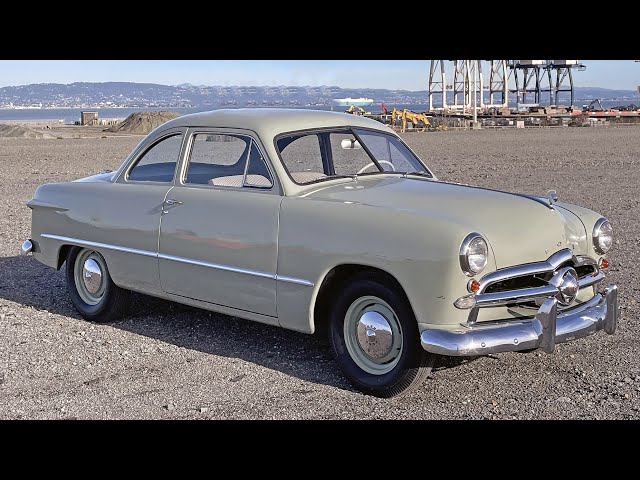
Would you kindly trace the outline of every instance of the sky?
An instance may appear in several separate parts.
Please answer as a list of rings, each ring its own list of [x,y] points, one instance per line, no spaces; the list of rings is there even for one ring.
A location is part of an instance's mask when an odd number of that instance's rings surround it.
[[[38,83],[59,83],[120,81],[154,83],[173,85],[188,83],[195,85],[207,85],[276,86],[280,85],[303,86],[315,86],[326,85],[347,88],[379,88],[413,90],[427,90],[429,60],[0,60],[0,87]],[[635,90],[640,83],[640,63],[632,60],[584,60],[587,70],[574,73],[574,85],[580,87],[598,87],[614,89]]]

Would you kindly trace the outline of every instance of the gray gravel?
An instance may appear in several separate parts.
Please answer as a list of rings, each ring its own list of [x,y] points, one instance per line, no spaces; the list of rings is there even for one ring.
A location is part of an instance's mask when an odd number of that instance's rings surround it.
[[[358,394],[345,382],[334,362],[326,340],[137,295],[129,317],[108,326],[82,321],[68,300],[64,275],[18,254],[21,241],[30,235],[30,212],[24,205],[39,184],[82,177],[107,168],[116,168],[141,137],[34,139],[0,139],[0,289],[0,418],[53,418],[372,419],[376,418],[417,419],[617,419],[640,418],[639,286],[631,278],[640,259],[639,128],[606,129],[587,128],[414,133],[403,136],[442,179],[538,194],[554,187],[562,200],[584,205],[610,217],[617,234],[615,249],[611,254],[610,280],[619,283],[621,316],[615,336],[600,334],[557,347],[555,355],[507,353],[465,360],[441,358],[421,390],[401,399],[383,400]]]

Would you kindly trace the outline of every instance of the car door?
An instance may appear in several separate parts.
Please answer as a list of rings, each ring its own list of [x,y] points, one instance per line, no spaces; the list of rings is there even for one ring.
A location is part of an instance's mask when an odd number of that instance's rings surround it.
[[[101,209],[108,210],[110,214],[100,216],[99,226],[101,234],[98,242],[112,246],[104,252],[109,256],[108,261],[114,276],[122,287],[153,294],[161,293],[157,255],[159,230],[163,204],[167,194],[173,186],[174,178],[181,155],[186,129],[171,129],[141,144],[131,161],[121,173],[116,183],[109,185],[111,189],[108,197],[101,197]]]
[[[247,133],[224,133],[207,129],[189,131],[190,138],[180,176],[167,198],[162,217],[159,242],[159,268],[162,289],[168,293],[273,317],[276,324],[276,281],[278,218],[281,196],[273,175],[255,139]]]

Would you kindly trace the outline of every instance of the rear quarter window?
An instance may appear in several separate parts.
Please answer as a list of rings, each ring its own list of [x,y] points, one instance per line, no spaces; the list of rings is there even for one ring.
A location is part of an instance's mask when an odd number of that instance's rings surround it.
[[[180,132],[162,139],[150,147],[137,161],[127,176],[127,181],[142,181],[166,183],[171,183],[173,180],[181,149],[183,136]]]

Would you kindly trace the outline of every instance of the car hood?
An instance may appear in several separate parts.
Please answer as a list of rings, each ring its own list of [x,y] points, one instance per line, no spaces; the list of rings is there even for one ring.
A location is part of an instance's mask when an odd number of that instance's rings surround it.
[[[493,251],[497,268],[518,264],[544,260],[557,251],[566,248],[572,248],[576,255],[587,253],[586,231],[580,219],[568,210],[550,207],[539,197],[528,197],[490,189],[411,177],[372,176],[359,178],[354,182],[335,184],[324,187],[318,184],[317,189],[303,196],[319,200],[355,203],[385,210],[391,213],[395,211],[411,212],[421,217],[421,221],[432,224],[436,235],[438,226],[443,222],[457,223],[465,233],[459,238],[442,240],[452,242],[452,247],[457,249],[466,234],[475,231],[485,236]],[[384,225],[384,213],[381,211],[380,222]]]

